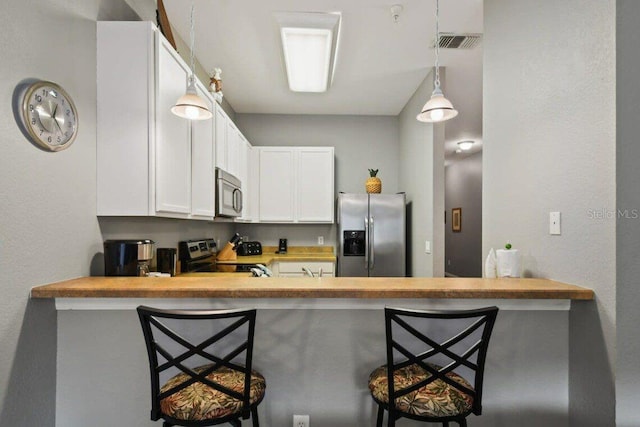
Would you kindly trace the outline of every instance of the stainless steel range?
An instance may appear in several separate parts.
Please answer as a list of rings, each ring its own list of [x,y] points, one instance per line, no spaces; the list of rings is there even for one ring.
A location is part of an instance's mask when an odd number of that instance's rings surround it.
[[[180,241],[178,247],[178,256],[181,264],[180,269],[181,273],[194,272],[214,272],[216,267],[216,261],[217,247],[214,239],[201,239],[199,240]]]
[[[253,271],[251,269],[257,267],[257,264],[253,263],[232,262],[226,261],[224,265],[220,265],[216,264],[217,247],[214,239],[199,239],[179,242],[178,249],[180,262],[181,264],[180,269],[181,273],[214,272],[227,272],[248,273]]]

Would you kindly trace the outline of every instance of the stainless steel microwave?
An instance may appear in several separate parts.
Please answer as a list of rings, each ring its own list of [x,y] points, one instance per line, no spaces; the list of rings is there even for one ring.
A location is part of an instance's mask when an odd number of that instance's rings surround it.
[[[215,171],[216,181],[216,216],[225,217],[238,217],[242,215],[243,202],[241,182],[237,177],[217,167]]]

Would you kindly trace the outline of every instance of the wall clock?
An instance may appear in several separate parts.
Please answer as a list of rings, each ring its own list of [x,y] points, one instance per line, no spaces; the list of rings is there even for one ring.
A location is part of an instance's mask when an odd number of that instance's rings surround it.
[[[69,147],[76,138],[78,129],[78,119],[76,107],[72,99],[63,88],[56,84],[48,81],[37,80],[27,85],[21,96],[20,123],[30,141],[40,148],[49,151],[60,151]]]

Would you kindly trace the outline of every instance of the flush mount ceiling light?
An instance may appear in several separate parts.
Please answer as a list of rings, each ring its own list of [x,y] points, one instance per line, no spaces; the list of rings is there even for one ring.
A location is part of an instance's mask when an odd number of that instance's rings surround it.
[[[177,100],[176,105],[171,108],[172,113],[180,117],[192,120],[203,120],[212,118],[212,113],[208,108],[204,100],[198,96],[195,88],[194,61],[194,45],[195,41],[194,24],[194,5],[192,1],[191,7],[190,24],[190,72],[189,81],[186,93]]]
[[[432,123],[445,121],[454,118],[459,112],[453,108],[452,103],[445,97],[440,87],[439,70],[439,47],[440,43],[439,22],[439,0],[436,0],[436,32],[435,55],[435,67],[434,90],[429,101],[423,107],[421,112],[417,116],[417,120],[424,122],[428,122]]]
[[[332,82],[335,65],[341,17],[340,13],[281,12],[275,14],[279,26],[289,87],[292,92],[313,92],[318,93],[325,92]]]
[[[474,141],[469,140],[467,141],[461,141],[457,143],[458,146],[460,150],[465,151],[467,151],[471,149],[474,143]]]

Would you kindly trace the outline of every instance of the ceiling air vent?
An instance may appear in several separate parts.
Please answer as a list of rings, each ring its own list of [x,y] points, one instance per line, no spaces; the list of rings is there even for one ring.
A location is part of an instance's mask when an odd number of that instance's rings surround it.
[[[440,42],[439,47],[442,49],[472,49],[480,43],[482,35],[480,34],[464,34],[444,33],[440,33]],[[433,45],[435,48],[435,39]]]

